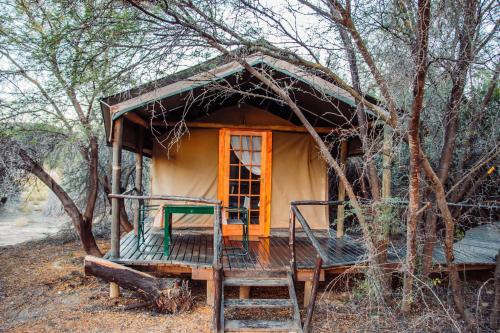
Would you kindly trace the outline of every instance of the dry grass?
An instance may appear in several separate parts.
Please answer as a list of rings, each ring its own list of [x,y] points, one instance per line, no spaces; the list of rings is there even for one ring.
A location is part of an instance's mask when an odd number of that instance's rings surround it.
[[[174,315],[157,314],[147,309],[139,309],[126,311],[122,310],[125,305],[137,302],[139,298],[131,292],[125,291],[123,296],[115,302],[108,299],[108,285],[93,277],[86,277],[83,272],[83,254],[78,243],[72,242],[61,244],[50,242],[32,242],[19,245],[0,248],[0,331],[13,332],[59,332],[63,331],[94,332],[201,332],[208,331],[210,319],[211,308],[204,305],[204,285],[196,284],[192,286],[195,304],[191,312]],[[100,242],[101,247],[105,248],[107,242]]]
[[[183,332],[208,332],[211,318],[211,308],[205,305],[205,284],[198,282],[191,283],[195,304],[191,311],[174,315],[154,313],[151,309],[143,308],[132,310],[124,310],[124,306],[142,301],[139,296],[127,291],[115,302],[108,298],[108,284],[93,277],[85,276],[83,272],[83,253],[78,243],[72,240],[65,242],[53,239],[0,248],[0,331],[11,332]],[[357,280],[352,277],[335,278],[335,283],[322,285],[314,321],[314,332],[453,332],[459,329],[465,332],[463,324],[449,304],[445,278],[441,280],[441,285],[432,287],[440,301],[423,285],[415,297],[414,311],[406,317],[397,313],[397,302],[385,308],[371,301],[365,290],[363,280]],[[477,312],[480,322],[485,322],[489,314],[492,296],[492,283],[488,282],[483,288],[478,299],[478,290],[488,278],[490,273],[484,273],[468,282],[465,289],[467,302],[473,314]],[[226,317],[274,319],[290,314],[286,311],[271,313],[265,310],[253,309],[247,311],[229,312]],[[274,289],[252,291],[252,297],[286,297],[286,290]],[[237,297],[238,289],[228,287],[228,297]],[[301,283],[298,288],[298,298],[302,299],[303,291]],[[109,241],[99,241],[101,248],[105,249]],[[478,332],[488,331],[486,326],[480,326]],[[397,293],[393,299],[399,300]]]

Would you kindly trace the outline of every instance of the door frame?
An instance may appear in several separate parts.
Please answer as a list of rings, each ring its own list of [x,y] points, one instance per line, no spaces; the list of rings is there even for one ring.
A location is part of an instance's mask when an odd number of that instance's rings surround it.
[[[219,132],[219,154],[218,177],[218,199],[221,200],[222,204],[227,207],[229,203],[229,179],[230,139],[230,135],[258,135],[262,137],[261,158],[260,202],[259,213],[259,225],[249,225],[249,235],[255,237],[268,237],[270,233],[271,194],[272,152],[272,132],[268,130],[240,129],[222,128]],[[237,236],[242,234],[242,227],[236,226],[223,225],[223,236]]]

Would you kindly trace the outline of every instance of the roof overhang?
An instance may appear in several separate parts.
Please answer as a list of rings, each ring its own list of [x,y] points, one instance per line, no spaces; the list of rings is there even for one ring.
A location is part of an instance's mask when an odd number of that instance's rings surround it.
[[[147,108],[156,103],[165,103],[168,112],[185,107],[186,101],[184,96],[203,89],[208,86],[222,82],[234,81],[236,77],[245,75],[256,80],[248,74],[240,62],[233,60],[215,66],[184,78],[170,82],[158,84],[142,91],[138,90],[133,93],[126,92],[100,99],[101,108],[105,124],[107,141],[110,142],[113,124],[115,120],[124,116],[129,117],[138,115],[144,118],[151,117]],[[350,93],[331,82],[300,67],[279,59],[257,53],[244,58],[245,61],[253,67],[265,67],[279,77],[287,79],[309,91],[297,100],[297,105],[310,114],[322,112],[331,118],[333,113],[324,111],[329,106],[325,103],[321,104],[323,100],[334,100],[345,109],[349,109],[350,117],[343,115],[339,118],[345,117],[344,122],[348,123],[349,119],[355,119],[354,113],[357,103]],[[337,117],[335,121],[330,121],[326,126],[337,127],[343,127],[342,120]],[[375,118],[373,112],[366,110],[367,114],[372,118]],[[316,110],[308,110],[307,105],[313,105]],[[376,112],[387,113],[384,109],[380,108]],[[316,116],[321,118],[321,114]]]

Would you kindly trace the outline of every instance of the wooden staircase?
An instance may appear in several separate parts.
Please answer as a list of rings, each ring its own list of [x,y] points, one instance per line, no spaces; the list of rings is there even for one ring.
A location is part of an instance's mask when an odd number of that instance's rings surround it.
[[[300,315],[295,289],[294,282],[291,274],[287,272],[279,276],[265,277],[259,275],[250,277],[247,271],[244,277],[233,276],[224,278],[222,285],[222,303],[220,321],[223,332],[294,332],[303,333],[301,322]],[[257,288],[262,287],[287,287],[289,292],[289,298],[275,299],[225,299],[224,294],[224,286],[238,287],[245,286]],[[232,309],[236,308],[240,309],[249,308],[278,309],[282,309],[287,308],[291,309],[292,314],[291,318],[284,320],[225,320],[225,309]]]

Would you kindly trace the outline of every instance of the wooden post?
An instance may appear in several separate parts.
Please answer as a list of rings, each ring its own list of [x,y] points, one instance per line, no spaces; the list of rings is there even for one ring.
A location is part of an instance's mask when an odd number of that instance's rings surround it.
[[[496,259],[496,266],[494,274],[494,286],[495,294],[491,313],[490,318],[490,326],[493,330],[497,330],[499,325],[500,311],[500,251],[499,249]]]
[[[144,129],[141,127],[138,132],[137,152],[135,154],[135,184],[134,184],[137,195],[142,195],[142,191],[143,161],[143,153],[144,133]],[[139,226],[139,210],[144,200],[138,200],[135,202],[134,213],[134,218],[133,223],[134,229],[134,233],[137,237]]]
[[[208,306],[214,306],[214,291],[215,287],[214,280],[207,280],[206,283],[206,296],[207,300],[206,301]]]
[[[223,296],[222,277],[222,267],[217,267],[219,268],[214,269],[214,301],[213,318],[214,324],[213,322],[214,332],[223,332],[223,323],[221,322],[222,300]]]
[[[337,206],[337,220],[336,237],[339,238],[343,237],[344,233],[344,228],[345,206],[346,205],[342,204]],[[342,140],[340,146],[340,165],[345,172],[348,152],[348,144],[347,140]],[[338,188],[338,201],[344,201],[346,192],[345,187],[343,183],[339,181]]]
[[[312,280],[306,280],[304,286],[304,292],[303,307],[305,308],[310,304],[311,296],[312,292],[313,282]]]
[[[306,318],[304,322],[304,333],[310,332],[311,324],[312,319],[316,300],[319,281],[322,263],[321,255],[320,257],[319,253],[316,258],[316,262],[312,285],[309,302],[307,308]]]
[[[112,145],[113,149],[112,164],[112,194],[119,194],[121,186],[121,152],[122,146],[123,124],[123,119],[119,119],[115,120],[113,128]],[[111,257],[115,259],[120,257],[120,198],[112,198],[111,201],[112,214],[111,231]],[[119,286],[115,283],[111,282],[110,285],[110,297],[115,298],[119,296]]]
[[[290,268],[294,282],[296,279],[296,261],[295,240],[295,221],[296,219],[295,214],[291,208],[290,211],[289,232],[289,243],[290,263]]]
[[[240,286],[239,291],[239,298],[242,299],[248,299],[250,298],[250,294],[251,288],[250,286]]]
[[[223,270],[221,258],[222,242],[222,227],[221,208],[220,204],[216,204],[214,211],[215,219],[214,227],[213,244],[214,254],[212,267],[213,267],[214,302],[213,317],[213,331],[218,332],[223,332],[224,330],[222,306],[223,294]]]

